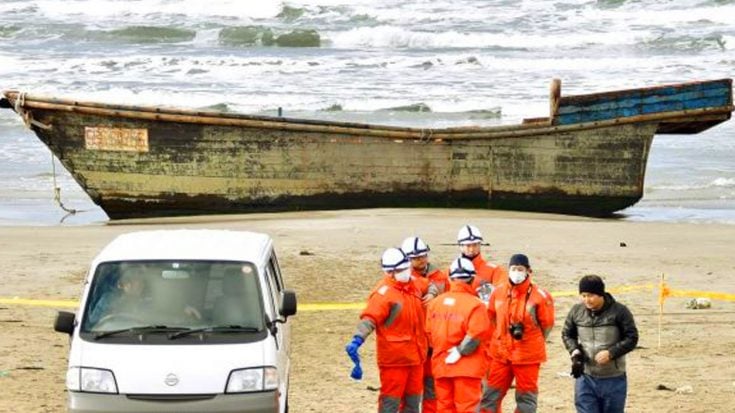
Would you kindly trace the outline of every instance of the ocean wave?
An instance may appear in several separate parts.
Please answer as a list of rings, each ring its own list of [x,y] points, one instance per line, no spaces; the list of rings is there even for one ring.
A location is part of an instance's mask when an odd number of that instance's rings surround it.
[[[294,7],[287,4],[283,4],[281,11],[275,16],[287,22],[292,22],[303,16],[305,12],[304,8]]]
[[[604,9],[618,8],[622,6],[626,3],[626,0],[597,0],[595,5],[599,8]]]
[[[663,184],[661,185],[654,185],[649,188],[652,190],[685,191],[693,191],[714,188],[735,188],[735,178],[720,177],[705,183],[692,184],[670,185]]]
[[[146,25],[133,25],[107,29],[91,28],[79,23],[62,24],[44,23],[25,27],[13,26],[8,30],[0,29],[0,38],[4,37],[13,38],[20,44],[34,46],[46,43],[48,48],[53,49],[52,43],[60,38],[65,43],[96,42],[130,44],[177,43],[188,42],[193,40],[197,34],[197,30],[172,26]]]
[[[95,23],[114,20],[143,21],[149,21],[150,16],[158,16],[185,21],[214,19],[225,20],[243,20],[273,18],[283,11],[283,2],[279,0],[260,0],[256,2],[243,2],[239,0],[156,0],[134,1],[102,0],[81,0],[60,2],[56,0],[33,0],[25,2],[12,3],[0,5],[0,13],[8,13],[32,15],[38,19],[45,19],[57,21],[69,21]]]
[[[10,78],[14,75],[18,75],[18,67],[20,67],[21,59],[15,56],[6,55],[0,52],[0,75],[4,81],[4,84],[0,89],[7,87],[12,87],[13,85],[7,83]]]
[[[215,1],[205,7],[200,0],[165,1],[161,0],[136,4],[135,8],[104,0],[75,1],[59,6],[47,1],[36,1],[39,16],[31,16],[37,23],[19,30],[19,23],[10,23],[0,28],[0,37],[38,38],[98,41],[116,41],[133,43],[178,43],[191,41],[216,27],[221,29],[217,40],[219,45],[238,47],[247,46],[330,46],[342,49],[368,48],[423,49],[435,48],[442,49],[477,48],[496,51],[531,51],[582,50],[597,46],[603,52],[612,47],[635,46],[644,50],[669,50],[692,51],[721,50],[729,46],[730,25],[721,16],[735,12],[735,7],[729,6],[672,10],[646,5],[642,11],[627,3],[612,9],[607,8],[590,10],[590,6],[570,4],[568,11],[558,4],[555,11],[530,19],[527,14],[538,6],[525,2],[519,11],[506,10],[507,16],[494,24],[507,24],[517,30],[488,30],[486,19],[477,13],[467,13],[466,6],[451,12],[444,6],[425,6],[385,7],[362,4],[351,5],[317,4],[300,5],[269,1],[260,12],[243,11],[243,7],[227,1]],[[449,22],[437,27],[436,19],[445,20],[446,12],[450,12]],[[88,11],[79,4],[103,8],[101,11]],[[228,4],[233,8],[226,13],[221,9]],[[69,9],[78,13],[68,15]],[[125,21],[127,26],[118,26]]]
[[[0,170],[7,168],[17,168],[18,165],[25,165],[15,173],[22,174],[32,173],[32,169],[38,169],[40,164],[41,166],[49,165],[50,154],[40,141],[29,131],[17,133],[27,133],[22,138],[14,137],[0,145],[0,161],[4,164],[0,166]],[[6,135],[3,139],[7,139]]]
[[[497,51],[518,51],[563,48],[569,48],[584,45],[632,45],[636,43],[641,34],[624,31],[612,33],[581,30],[573,33],[492,33],[464,32],[453,30],[440,32],[420,31],[399,26],[384,26],[354,28],[347,31],[326,33],[332,45],[337,48],[430,48],[444,48],[448,49],[463,48],[491,48]]]
[[[316,30],[310,29],[294,29],[292,31],[276,36],[274,43],[278,46],[283,47],[319,47],[321,44],[321,36]]]
[[[174,43],[191,41],[196,36],[196,31],[174,27],[154,26],[129,26],[124,28],[107,31],[88,31],[92,38],[96,40],[116,40],[134,43]]]
[[[431,108],[426,103],[421,102],[417,103],[412,104],[393,107],[388,108],[380,109],[381,111],[404,112],[417,112],[419,113],[424,112],[429,113],[427,112],[432,112]]]
[[[9,183],[0,190],[0,197],[6,196],[12,194],[19,198],[31,196],[44,197],[52,201],[54,194],[54,183],[53,174],[46,176],[37,176],[31,177],[27,176],[15,177],[12,179],[8,179]],[[56,180],[56,186],[61,188],[63,198],[87,198],[79,186],[73,179],[66,170],[61,171],[57,169]]]
[[[320,112],[340,112],[344,110],[342,105],[338,104],[332,104],[322,109],[319,109]]]
[[[255,45],[269,46],[274,44],[274,35],[271,28],[262,26],[244,26],[240,27],[231,27],[223,28],[219,33],[218,39],[220,44],[231,46],[257,46]]]
[[[726,50],[728,46],[733,48],[733,45],[729,45],[726,37],[718,33],[706,35],[700,37],[687,35],[681,36],[665,34],[661,34],[657,38],[643,41],[637,45],[639,48],[648,49],[659,52],[684,52],[688,53],[697,52],[701,52],[709,50],[718,50],[722,51]]]
[[[386,114],[391,119],[405,115],[406,126],[412,126],[411,121],[420,121],[422,126],[438,127],[449,126],[489,125],[496,125],[498,120],[504,115],[501,106],[482,109],[459,109],[455,106],[450,107],[448,102],[436,102],[431,104],[420,103],[374,108],[372,110],[360,109],[345,110],[342,105],[336,104],[323,110],[338,111],[356,114],[356,122],[364,122],[360,116],[377,119],[385,118]],[[380,102],[370,103],[361,105],[356,102],[345,102],[350,107],[382,106]],[[436,109],[439,106],[441,110]]]
[[[15,34],[21,30],[21,27],[16,25],[2,25],[4,26],[0,26],[0,38],[10,38],[14,36]]]
[[[725,205],[721,208],[709,207],[705,205],[683,206],[677,202],[667,203],[647,202],[645,198],[641,202],[618,213],[627,220],[631,221],[646,222],[675,222],[699,224],[724,224],[731,225],[735,224],[735,208],[732,208],[733,205]]]
[[[711,182],[712,187],[713,186],[718,187],[735,187],[735,178],[718,178]]]
[[[470,126],[495,126],[501,124],[500,120],[501,112],[500,108],[494,108],[469,112],[457,112],[386,110],[385,108],[392,107],[384,102],[372,102],[373,106],[380,106],[384,109],[367,110],[355,109],[355,102],[345,102],[346,107],[341,103],[315,106],[321,108],[316,110],[302,110],[287,108],[283,108],[279,115],[278,107],[257,112],[258,115],[267,116],[282,116],[292,118],[370,124],[433,129],[447,127]]]
[[[231,26],[216,28],[188,28],[173,26],[132,25],[109,30],[88,29],[80,25],[70,25],[62,26],[52,25],[28,29],[25,34],[34,37],[40,37],[48,39],[62,38],[66,40],[90,42],[113,42],[123,44],[163,44],[190,43],[201,47],[216,46],[238,47],[261,46],[302,47],[319,47],[321,43],[321,36],[315,29],[291,29],[273,28],[261,25]],[[8,36],[18,36],[14,32],[8,31]],[[0,28],[0,39],[4,36]]]
[[[197,109],[204,111],[210,111],[221,112],[225,113],[228,112],[232,112],[231,106],[226,103],[222,102],[221,103],[217,103],[205,106],[198,107]]]

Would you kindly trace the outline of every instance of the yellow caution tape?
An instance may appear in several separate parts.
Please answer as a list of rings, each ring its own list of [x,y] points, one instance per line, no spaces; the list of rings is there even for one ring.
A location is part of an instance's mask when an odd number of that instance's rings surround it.
[[[570,291],[564,291],[550,292],[550,293],[553,298],[562,297],[575,297],[579,295],[578,291],[574,291],[568,290]]]
[[[298,304],[298,311],[323,311],[346,310],[361,310],[365,308],[365,303],[309,303],[305,304]]]
[[[670,289],[668,295],[678,297],[686,297],[695,298],[704,297],[716,300],[735,302],[735,294],[712,292],[701,291],[691,290],[680,290]]]
[[[0,304],[17,305],[33,306],[44,307],[52,307],[56,308],[60,307],[65,308],[73,308],[77,307],[79,303],[77,301],[69,300],[51,300],[29,299],[25,299],[16,297],[14,298],[0,298]]]
[[[639,291],[643,290],[654,291],[654,284],[645,284],[643,285],[635,285],[618,287],[609,289],[609,292],[616,293],[625,293],[635,291]]]

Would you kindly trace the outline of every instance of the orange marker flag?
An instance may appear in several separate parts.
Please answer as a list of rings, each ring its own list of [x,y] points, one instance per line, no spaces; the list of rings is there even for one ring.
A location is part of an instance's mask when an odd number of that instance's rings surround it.
[[[659,286],[659,290],[658,303],[660,307],[663,306],[664,302],[667,297],[671,296],[671,291],[670,289],[665,282],[665,278],[663,274],[662,273]]]
[[[661,274],[659,286],[659,294],[658,301],[659,305],[658,326],[658,348],[662,347],[661,346],[661,334],[662,330],[663,314],[664,302],[667,297],[671,295],[671,291],[665,282],[665,275]]]

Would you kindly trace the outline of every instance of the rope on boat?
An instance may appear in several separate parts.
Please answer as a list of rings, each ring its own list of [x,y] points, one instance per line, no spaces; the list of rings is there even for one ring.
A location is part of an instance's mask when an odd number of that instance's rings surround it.
[[[32,129],[32,126],[35,126],[41,129],[49,130],[53,127],[49,124],[45,124],[38,121],[33,118],[31,112],[25,109],[24,108],[26,97],[26,92],[19,92],[17,97],[14,103],[14,109],[17,114],[21,117],[24,123],[27,128]]]
[[[54,199],[61,209],[70,214],[76,214],[78,211],[75,209],[66,207],[61,200],[60,190],[61,190],[57,183],[56,175],[55,162],[53,153],[51,154],[52,172],[54,192]]]
[[[426,134],[426,129],[422,128],[420,131],[420,136],[419,141],[423,143],[429,143],[432,139],[433,133],[433,129],[429,128],[427,133]]]

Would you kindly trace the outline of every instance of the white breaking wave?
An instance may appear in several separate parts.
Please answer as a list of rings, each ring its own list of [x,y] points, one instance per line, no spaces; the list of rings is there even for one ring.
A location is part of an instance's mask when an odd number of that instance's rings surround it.
[[[273,18],[282,10],[282,1],[276,0],[243,1],[237,0],[146,0],[128,1],[106,0],[68,0],[64,1],[50,0],[37,0],[0,5],[0,13],[17,12],[31,13],[51,21],[72,21],[84,23],[95,23],[101,20],[112,20],[128,22],[141,20],[150,15],[163,15],[202,19],[203,18],[217,18],[231,20],[243,20]]]
[[[682,191],[689,191],[706,189],[713,188],[731,188],[735,187],[735,178],[730,178],[720,177],[706,183],[696,184],[668,185],[655,185],[650,189],[659,190]]]
[[[20,59],[14,56],[10,56],[5,54],[0,53],[0,79],[6,78],[10,75],[17,74],[17,69],[21,64]]]
[[[701,208],[679,207],[671,205],[660,205],[650,206],[644,201],[640,205],[632,206],[620,212],[627,217],[627,220],[645,222],[682,222],[700,224],[722,224],[735,225],[735,209],[731,208],[727,208],[727,204],[724,208]]]
[[[711,182],[711,186],[720,187],[735,187],[735,178],[718,178]]]
[[[416,31],[412,29],[391,26],[370,27],[356,28],[347,32],[327,33],[333,47],[342,48],[487,48],[491,47],[514,49],[547,49],[551,47],[569,47],[577,45],[629,45],[634,44],[643,36],[651,36],[648,32],[639,33],[623,32],[616,33],[600,32],[560,33],[538,34],[510,33],[465,33],[454,31],[438,32],[440,33]]]
[[[723,35],[722,38],[723,42],[722,47],[727,50],[731,50],[735,49],[735,35]]]
[[[639,3],[631,2],[620,9],[599,11],[599,19],[624,22],[631,26],[654,26],[676,28],[683,24],[707,21],[714,24],[731,25],[735,14],[735,5],[722,5],[715,7],[695,7],[700,1],[693,2],[688,5],[683,2],[671,2],[651,1],[641,9]]]

